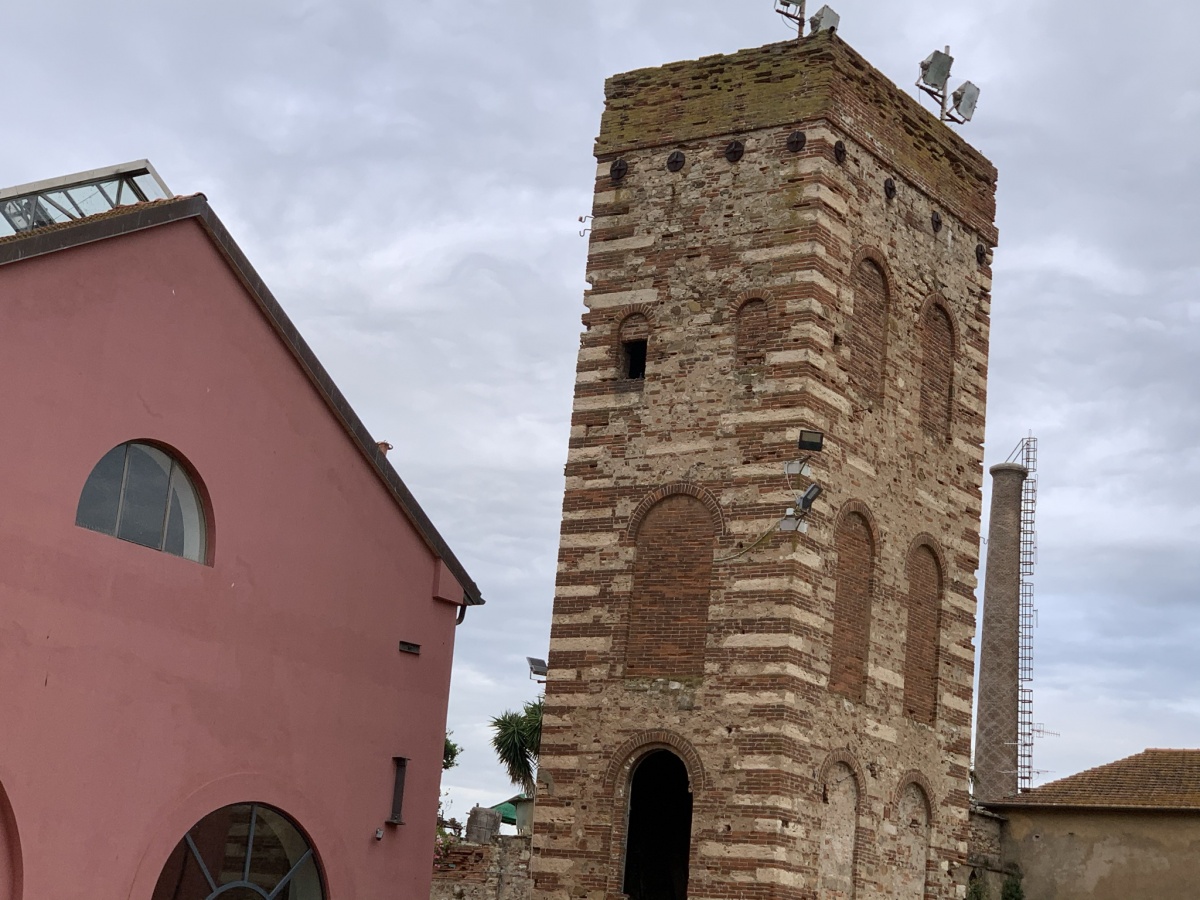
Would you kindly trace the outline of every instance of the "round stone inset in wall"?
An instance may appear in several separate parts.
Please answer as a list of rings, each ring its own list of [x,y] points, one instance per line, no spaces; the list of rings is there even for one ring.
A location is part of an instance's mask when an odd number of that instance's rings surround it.
[[[835,160],[840,164],[844,162],[847,156],[847,150],[843,141],[839,140],[834,144],[834,152]]]
[[[740,161],[744,154],[745,148],[743,143],[737,140],[733,140],[727,147],[724,154],[726,159],[732,164]]]
[[[804,150],[807,140],[804,132],[798,130],[791,133],[787,140],[787,147],[790,152],[794,153],[798,153]]]
[[[614,182],[622,180],[628,172],[628,163],[622,158],[618,158],[610,165],[610,178]]]
[[[683,168],[686,161],[686,156],[681,150],[675,150],[668,156],[667,163],[667,169],[671,172],[678,172]]]

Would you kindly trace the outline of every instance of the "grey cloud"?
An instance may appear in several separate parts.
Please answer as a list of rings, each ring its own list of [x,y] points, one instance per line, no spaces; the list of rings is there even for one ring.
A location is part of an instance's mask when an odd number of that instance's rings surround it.
[[[101,5],[61,0],[7,9],[5,44],[32,49],[19,89],[6,92],[0,182],[11,184],[149,155],[175,191],[204,191],[375,434],[396,444],[396,465],[491,601],[460,628],[450,723],[468,751],[447,779],[456,813],[511,793],[487,746],[487,717],[535,696],[523,658],[545,654],[586,246],[574,219],[589,211],[604,78],[611,73],[786,39],[768,0],[671,4],[641,0],[483,0],[470,4],[268,2]],[[984,88],[978,117],[962,132],[1000,167],[1000,246],[996,252],[987,464],[998,463],[1031,427],[1042,439],[1036,717],[1065,736],[1039,744],[1037,765],[1062,774],[1155,744],[1200,744],[1190,648],[1200,621],[1195,605],[1200,411],[1192,385],[1198,344],[1195,180],[1200,139],[1200,62],[1192,46],[1200,14],[1184,3],[1086,3],[835,0],[845,38],[906,90],[928,51],[951,43],[957,79],[970,78]]]

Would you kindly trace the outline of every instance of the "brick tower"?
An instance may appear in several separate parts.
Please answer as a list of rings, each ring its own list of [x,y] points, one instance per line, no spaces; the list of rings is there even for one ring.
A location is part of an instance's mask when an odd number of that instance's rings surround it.
[[[995,170],[981,154],[827,31],[796,41],[621,75],[609,80],[600,135],[583,333],[579,352],[550,652],[532,868],[535,900],[674,900],[708,898],[953,898],[965,879],[975,590],[979,539]],[[810,476],[783,474],[802,428],[825,433]],[[778,532],[776,523],[814,481],[822,487],[802,532]]]

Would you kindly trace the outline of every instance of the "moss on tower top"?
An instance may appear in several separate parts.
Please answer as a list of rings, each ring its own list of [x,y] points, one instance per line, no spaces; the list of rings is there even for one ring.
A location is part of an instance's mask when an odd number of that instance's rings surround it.
[[[994,244],[996,169],[984,156],[909,94],[904,92],[831,31],[806,38],[620,74],[606,82],[606,106],[594,153],[601,160],[632,151],[775,128],[795,127],[824,120],[910,182],[949,207]]]

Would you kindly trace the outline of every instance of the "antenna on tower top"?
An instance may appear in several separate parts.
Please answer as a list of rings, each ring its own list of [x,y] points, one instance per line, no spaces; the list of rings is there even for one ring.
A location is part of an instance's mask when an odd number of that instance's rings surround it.
[[[795,23],[798,30],[798,39],[803,37],[804,31],[806,0],[775,0],[775,11],[783,17]]]
[[[954,60],[950,53],[950,49],[947,45],[944,51],[933,51],[920,65],[920,74],[915,86],[932,97],[939,103],[939,116],[942,121],[963,124],[971,120],[974,114],[980,93],[980,89],[968,80],[951,93],[947,90],[950,72]]]
[[[797,38],[801,39],[804,35],[806,0],[775,0],[775,9],[780,15],[796,24],[798,31]],[[808,21],[810,33],[814,34],[824,31],[836,31],[840,23],[840,16],[826,4]]]

